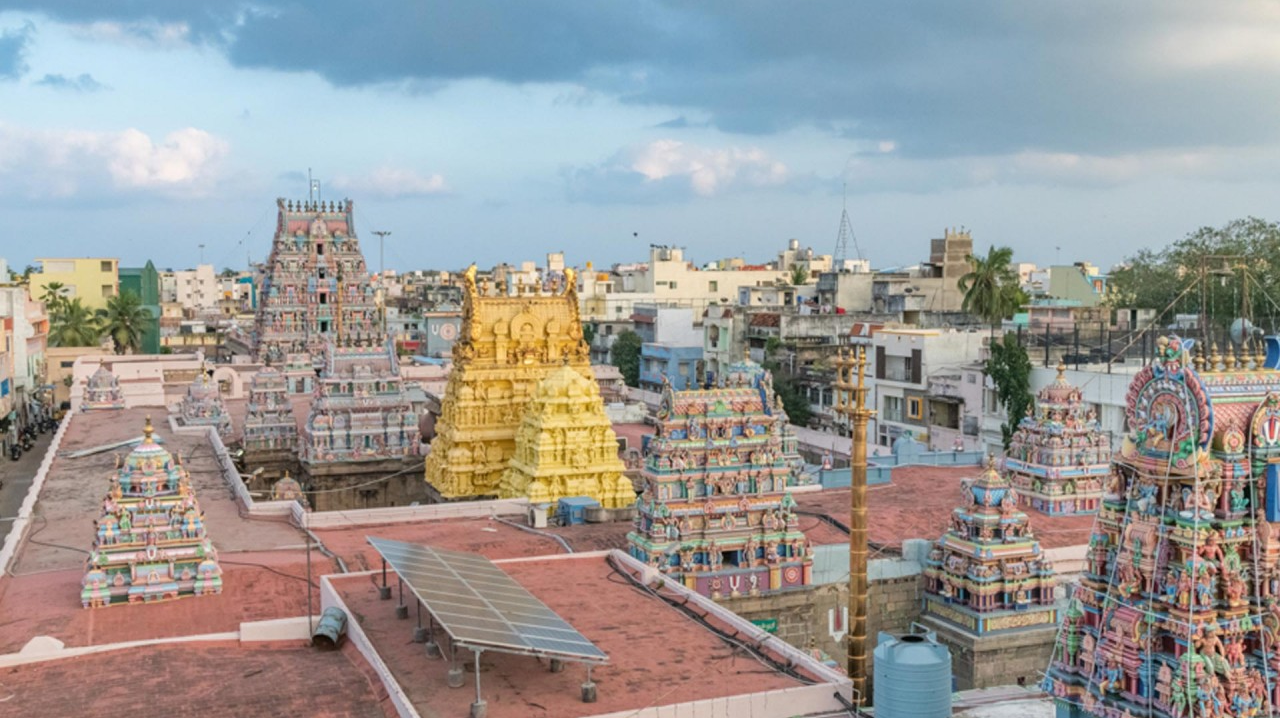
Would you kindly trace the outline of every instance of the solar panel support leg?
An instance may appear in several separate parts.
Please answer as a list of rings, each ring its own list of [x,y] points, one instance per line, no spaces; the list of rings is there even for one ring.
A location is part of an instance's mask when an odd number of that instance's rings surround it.
[[[591,679],[592,666],[588,665],[586,681],[581,685],[582,699],[583,703],[595,703],[597,700],[597,689],[596,685]]]
[[[418,643],[425,643],[428,638],[427,629],[422,625],[421,616],[421,612],[422,604],[420,600],[415,601],[416,607],[416,620],[417,624],[415,630],[413,638],[413,642]]]
[[[550,663],[550,671],[553,673],[558,673],[564,671],[564,664],[562,660],[553,658]]]
[[[487,714],[487,703],[481,698],[481,684],[480,679],[481,669],[480,664],[482,651],[475,651],[475,675],[476,701],[471,705],[470,714],[470,718],[485,718]]]
[[[397,619],[408,619],[408,606],[404,603],[403,588],[403,579],[398,579],[398,591],[399,603],[396,607],[396,615]]]
[[[385,558],[382,561],[382,586],[379,587],[379,596],[381,600],[389,600],[391,597],[391,592],[387,580],[387,564]]]

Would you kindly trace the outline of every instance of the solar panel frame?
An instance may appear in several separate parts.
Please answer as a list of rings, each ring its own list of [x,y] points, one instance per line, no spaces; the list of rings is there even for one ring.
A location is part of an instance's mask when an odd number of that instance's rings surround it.
[[[607,655],[557,614],[489,560],[481,556],[392,540],[366,536],[366,541],[377,551],[457,645],[476,650],[492,650],[523,655],[546,656],[574,662],[605,664],[609,660]]]

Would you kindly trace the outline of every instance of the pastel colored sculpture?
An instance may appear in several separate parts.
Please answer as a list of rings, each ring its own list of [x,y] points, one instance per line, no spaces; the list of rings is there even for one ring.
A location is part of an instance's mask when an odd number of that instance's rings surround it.
[[[98,369],[86,380],[80,404],[80,410],[85,411],[116,410],[125,408],[125,401],[117,378],[104,364],[100,363]]]
[[[717,388],[675,392],[668,383],[663,390],[656,436],[649,442],[642,471],[643,491],[639,501],[635,530],[628,534],[630,555],[685,583],[689,588],[714,598],[745,595],[811,584],[812,549],[800,526],[788,487],[802,482],[802,462],[796,452],[796,442],[767,370],[747,360],[729,366]]]
[[[587,379],[576,369],[564,366],[537,383],[516,434],[515,449],[500,485],[501,495],[527,496],[534,503],[550,502],[569,497],[589,496],[596,499],[606,508],[625,508],[634,504],[636,495],[631,481],[624,476],[625,466],[619,457],[617,438],[607,417],[595,382]]]
[[[1027,515],[1019,509],[1017,492],[999,472],[991,458],[983,474],[962,488],[962,504],[953,510],[951,526],[928,555],[925,568],[925,614],[942,619],[975,635],[1007,630],[1051,626],[1057,622],[1059,609],[1055,599],[1056,579],[1052,565],[1031,532]]]
[[[256,317],[253,341],[255,355],[262,361],[277,365],[285,364],[290,354],[320,357],[329,341],[381,346],[384,341],[376,298],[354,228],[353,205],[351,199],[339,202],[289,201],[277,199],[278,220]]]
[[[246,451],[296,451],[298,444],[298,433],[295,417],[288,396],[287,383],[285,375],[274,367],[265,367],[251,377],[243,435],[243,446]]]
[[[1065,365],[1059,364],[1057,379],[1038,393],[1034,408],[1020,422],[1012,437],[1004,464],[1004,468],[1024,505],[1049,515],[1096,514],[1102,498],[1104,482],[1110,471],[1111,448],[1109,435],[1102,431],[1094,411],[1083,403],[1080,390],[1065,381]]]
[[[324,353],[325,363],[318,379],[314,399],[301,436],[299,456],[304,465],[329,464],[395,459],[414,456],[419,453],[419,430],[417,416],[409,402],[394,351],[389,343],[384,346],[368,347],[330,345]]]
[[[231,418],[221,397],[220,389],[217,382],[211,381],[202,362],[199,374],[189,387],[179,407],[179,418],[183,426],[212,426],[221,434],[226,435],[231,431],[232,425]]]
[[[287,470],[283,477],[274,483],[271,490],[271,501],[296,501],[306,508],[310,507],[304,491],[298,481],[290,476]]]
[[[516,437],[540,382],[566,366],[592,385],[589,402],[592,414],[603,407],[589,361],[589,350],[583,338],[574,271],[567,268],[563,291],[520,285],[490,294],[477,284],[474,264],[463,277],[465,283],[462,332],[453,350],[454,366],[448,380],[425,471],[426,482],[443,498],[488,497],[514,498],[522,496],[523,480],[503,481],[516,448]]]
[[[1280,373],[1266,367],[1262,355],[1205,353],[1176,336],[1158,339],[1156,360],[1133,376],[1126,399],[1129,431],[1114,458],[1080,580],[1044,683],[1057,702],[1060,716],[1127,716],[1246,718],[1275,714],[1280,672],[1280,501]]]
[[[96,524],[96,536],[82,583],[81,600],[84,607],[99,607],[122,603],[141,603],[222,592],[222,579],[216,553],[206,533],[203,513],[191,488],[188,475],[180,461],[154,441],[152,425],[148,417],[142,442],[118,465]]]

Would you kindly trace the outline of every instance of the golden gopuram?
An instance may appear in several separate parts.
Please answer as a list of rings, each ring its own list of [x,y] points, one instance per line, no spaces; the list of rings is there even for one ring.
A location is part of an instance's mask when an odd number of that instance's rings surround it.
[[[591,496],[607,508],[629,507],[636,495],[624,477],[614,434],[608,423],[583,337],[574,271],[566,268],[563,289],[553,284],[548,292],[537,286],[493,287],[477,284],[474,264],[464,273],[463,326],[453,350],[454,366],[450,374],[425,471],[426,483],[439,500],[528,497],[538,501],[554,501],[571,496]],[[522,434],[523,458],[513,464],[518,430]],[[578,374],[580,382],[567,382],[565,370]],[[560,414],[567,407],[573,414]]]
[[[563,365],[538,383],[516,433],[515,450],[500,486],[501,496],[527,496],[534,503],[555,501],[563,497],[588,496],[599,500],[605,508],[620,508],[632,505],[637,497],[632,483],[624,474],[625,467],[618,455],[617,439],[604,409],[596,381],[585,378],[579,370]]]

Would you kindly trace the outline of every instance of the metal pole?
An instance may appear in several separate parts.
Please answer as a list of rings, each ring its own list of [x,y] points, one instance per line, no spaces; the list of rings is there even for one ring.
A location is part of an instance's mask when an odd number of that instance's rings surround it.
[[[850,618],[847,651],[847,672],[852,681],[855,700],[865,703],[867,698],[867,681],[866,626],[868,597],[867,566],[868,559],[866,493],[867,479],[867,426],[869,418],[876,413],[866,407],[866,392],[865,377],[867,360],[865,347],[855,347],[851,355],[841,354],[837,361],[837,391],[841,392],[840,412],[850,418],[851,438],[850,463],[851,489],[850,508],[849,585]],[[856,369],[856,385],[853,377]]]
[[[309,638],[314,635],[313,615],[312,604],[312,590],[311,545],[311,533],[309,530],[309,524],[308,517],[304,510],[303,516],[304,530],[306,537],[306,558],[307,580],[307,600],[308,634]]]

